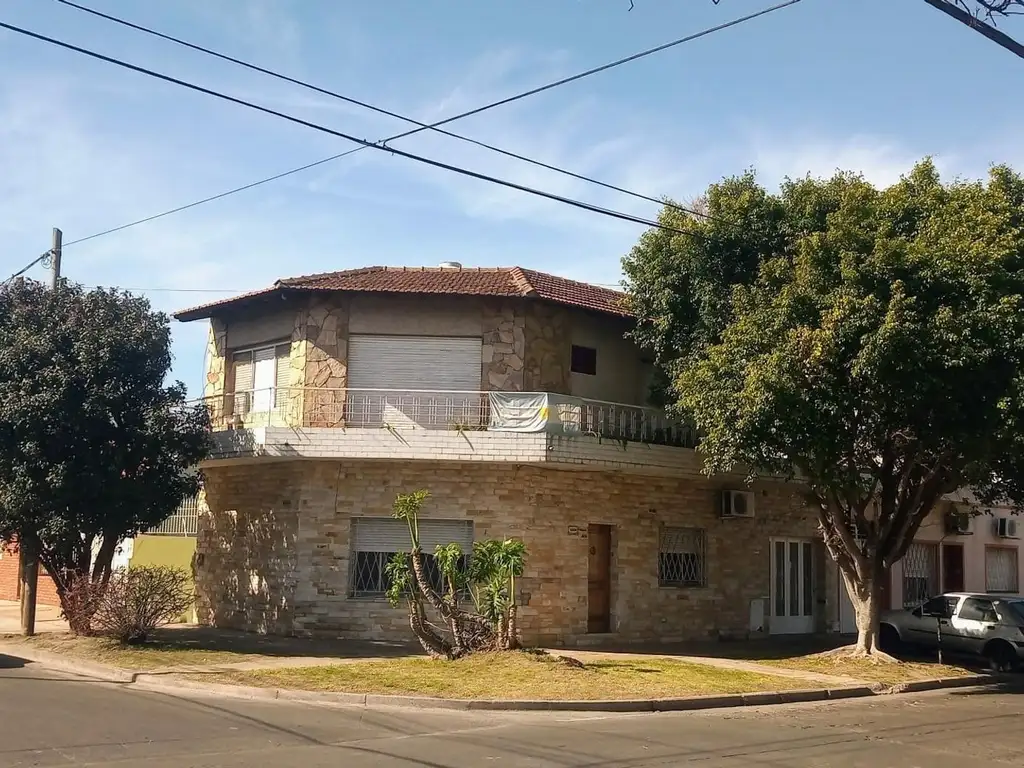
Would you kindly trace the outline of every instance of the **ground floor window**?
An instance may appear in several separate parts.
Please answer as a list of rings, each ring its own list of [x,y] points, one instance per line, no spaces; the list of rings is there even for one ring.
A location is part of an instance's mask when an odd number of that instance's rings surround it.
[[[658,559],[659,586],[701,587],[706,585],[706,531],[697,528],[663,527],[661,531]]]
[[[386,575],[386,566],[396,552],[408,551],[410,547],[409,530],[404,521],[387,518],[352,518],[351,527],[350,595],[354,597],[380,597],[386,592],[390,585]],[[435,589],[442,589],[440,573],[434,561],[433,553],[437,546],[458,543],[468,556],[473,544],[473,525],[471,521],[446,520],[420,520],[419,522],[419,534],[428,578]]]
[[[909,548],[903,560],[903,607],[916,607],[939,592],[938,558],[938,545],[931,543],[914,543]]]
[[[988,547],[985,554],[986,578],[986,592],[1017,593],[1019,589],[1018,548],[996,547]]]

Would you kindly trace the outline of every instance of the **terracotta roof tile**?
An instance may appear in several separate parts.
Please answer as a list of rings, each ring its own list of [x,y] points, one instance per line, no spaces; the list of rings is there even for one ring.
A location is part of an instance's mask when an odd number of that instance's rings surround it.
[[[624,296],[621,292],[518,267],[496,268],[421,267],[368,267],[357,269],[308,275],[280,280],[270,288],[180,311],[174,317],[186,321],[208,317],[216,310],[253,297],[284,290],[419,294],[438,294],[458,296],[492,296],[536,298],[561,304],[624,317],[631,316],[623,303]]]

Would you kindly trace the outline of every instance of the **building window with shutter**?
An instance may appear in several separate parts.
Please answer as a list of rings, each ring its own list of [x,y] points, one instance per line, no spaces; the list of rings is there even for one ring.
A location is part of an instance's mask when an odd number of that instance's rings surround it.
[[[661,531],[658,558],[658,568],[659,586],[668,587],[702,587],[707,585],[706,562],[706,532],[702,529],[688,528],[662,527]]]
[[[360,598],[377,598],[383,596],[391,585],[386,574],[386,567],[396,552],[408,552],[410,548],[409,531],[404,521],[387,518],[356,517],[351,520],[350,596]],[[473,546],[473,525],[471,521],[449,520],[420,520],[419,524],[420,543],[428,579],[435,590],[444,591],[440,573],[433,556],[436,547],[457,543],[468,558]]]
[[[1018,552],[1017,548],[988,546],[985,552],[986,586],[986,592],[999,593],[1017,593],[1019,589],[1019,579]]]
[[[274,345],[235,352],[233,356],[234,376],[234,413],[243,416],[250,412],[269,412],[283,406],[286,400],[287,389],[290,385],[290,343]]]

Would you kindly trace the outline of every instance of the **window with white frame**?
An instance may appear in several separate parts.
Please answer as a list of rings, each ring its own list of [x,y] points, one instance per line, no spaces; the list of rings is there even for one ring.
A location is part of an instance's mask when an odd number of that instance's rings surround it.
[[[998,593],[1017,593],[1019,589],[1018,548],[1000,547],[987,547],[985,554],[986,582],[986,591]]]
[[[283,404],[283,397],[278,394],[290,385],[290,344],[284,343],[275,345],[256,348],[235,352],[233,356],[234,374],[234,414],[243,415],[249,412],[265,412],[273,410]]]
[[[390,518],[357,517],[351,519],[350,595],[354,597],[381,597],[390,586],[385,567],[397,552],[408,552],[410,548],[409,530],[406,522]],[[473,548],[473,525],[471,521],[459,520],[421,520],[419,524],[420,545],[428,578],[435,589],[442,591],[443,587],[440,573],[433,556],[436,547],[457,543],[467,557]]]
[[[659,586],[698,587],[705,586],[707,582],[706,565],[706,533],[703,529],[676,527],[663,527],[661,530],[658,557]]]

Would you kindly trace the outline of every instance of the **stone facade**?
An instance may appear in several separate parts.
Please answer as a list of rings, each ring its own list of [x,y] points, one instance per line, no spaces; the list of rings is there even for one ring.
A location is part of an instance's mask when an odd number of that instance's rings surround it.
[[[348,301],[337,298],[330,301],[314,300],[307,309],[299,314],[296,320],[291,359],[294,378],[301,378],[303,390],[302,426],[344,426],[345,389],[347,385],[348,336]]]
[[[506,300],[485,301],[482,312],[482,372],[481,389],[485,391],[523,391],[525,350],[525,320],[520,303]]]
[[[226,325],[221,319],[212,319],[208,331],[208,338],[206,350],[206,376],[204,384],[204,397],[213,399],[222,396],[227,391],[226,334]]]
[[[570,368],[571,346],[568,312],[562,307],[541,302],[531,302],[525,308],[525,320],[524,324],[526,357],[525,362],[524,385],[526,391],[571,394]]]
[[[282,634],[323,634],[360,639],[408,639],[407,618],[382,600],[350,598],[350,520],[356,516],[388,517],[395,494],[425,488],[432,493],[423,518],[472,519],[475,538],[516,537],[524,539],[529,553],[526,573],[521,582],[521,624],[525,642],[539,644],[572,643],[586,636],[588,616],[588,524],[612,525],[612,632],[622,641],[681,640],[747,634],[752,602],[770,595],[770,537],[797,536],[813,541],[816,563],[815,627],[823,631],[835,611],[813,513],[804,507],[792,485],[767,480],[755,485],[757,515],[752,519],[720,521],[717,512],[721,481],[705,478],[657,477],[583,470],[571,471],[505,464],[422,461],[284,461],[213,466],[206,470],[208,513],[201,520],[196,561],[196,576],[200,621],[221,626]],[[659,533],[663,525],[701,528],[706,534],[706,587],[660,587],[658,579]]]

